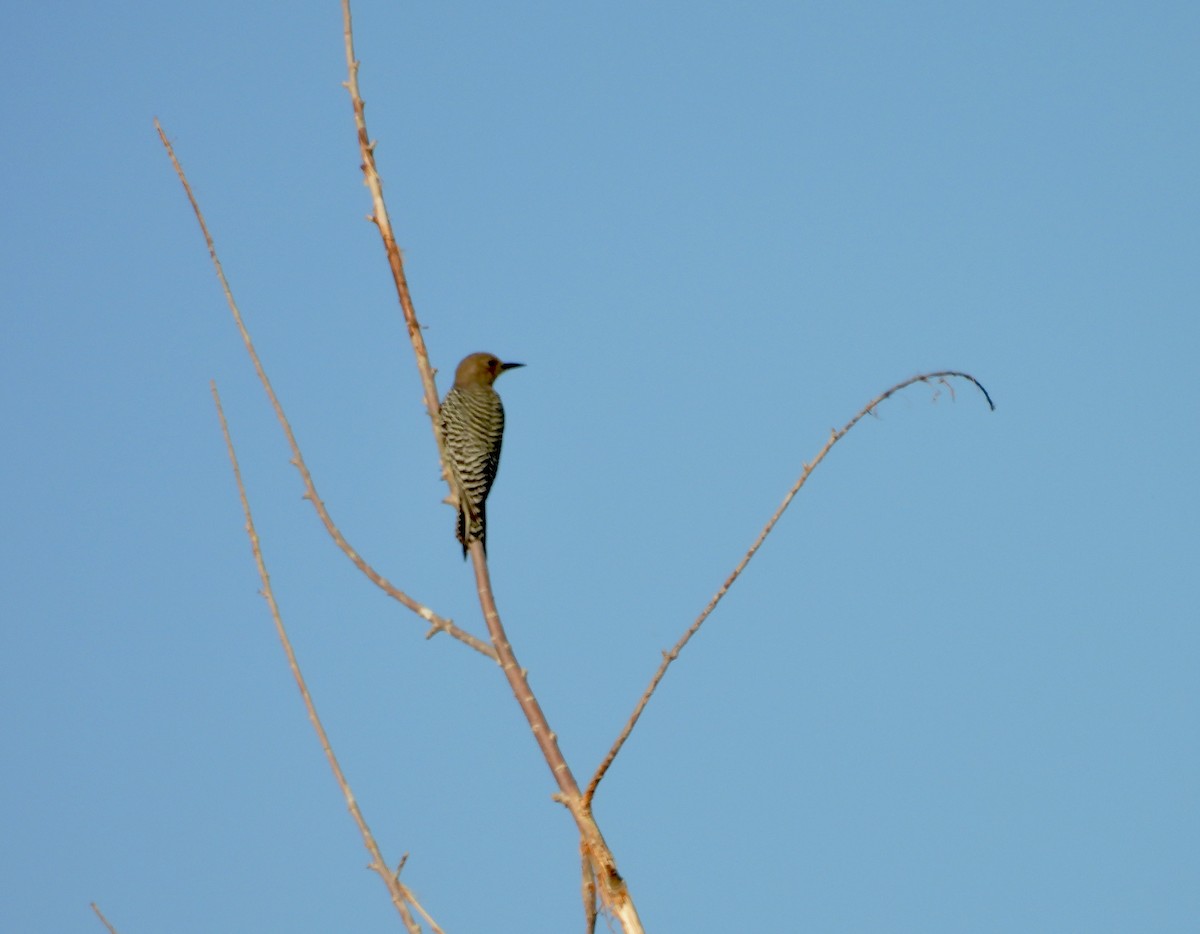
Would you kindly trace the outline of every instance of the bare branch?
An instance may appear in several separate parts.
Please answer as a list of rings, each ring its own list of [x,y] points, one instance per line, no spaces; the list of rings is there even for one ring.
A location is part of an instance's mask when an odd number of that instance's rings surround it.
[[[482,541],[475,540],[470,543],[470,553],[474,567],[477,589],[484,617],[502,669],[518,702],[530,725],[531,729],[564,799],[578,798],[580,789],[557,743],[557,736],[552,730],[528,682],[526,671],[519,665],[505,631],[495,601]]]
[[[617,870],[614,858],[558,745],[557,740],[529,684],[525,670],[519,665],[505,631],[494,599],[486,558],[481,540],[470,543],[470,554],[475,572],[477,589],[486,622],[503,671],[561,792],[554,797],[567,807],[575,819],[581,840],[581,850],[597,883],[598,894],[606,909],[621,921],[625,934],[642,934],[641,923],[625,883]]]
[[[950,388],[949,378],[960,378],[974,385],[983,395],[993,411],[995,406],[985,388],[971,375],[956,371],[939,371],[915,376],[896,384],[873,399],[840,429],[832,431],[829,439],[811,462],[804,464],[801,474],[749,549],[693,623],[684,633],[670,651],[663,653],[662,661],[623,729],[592,778],[584,796],[585,806],[590,806],[597,788],[636,725],[649,701],[671,665],[728,591],[760,548],[794,498],[818,464],[822,462],[831,449],[866,415],[873,414],[876,407],[896,393],[918,382],[930,384],[939,383]]]
[[[420,926],[412,916],[408,904],[417,905],[416,899],[405,885],[399,881],[399,866],[396,871],[390,870],[365,820],[333,750],[303,676],[276,602],[255,526],[235,450],[216,386],[213,382],[211,389],[236,483],[245,520],[245,526],[262,586],[261,593],[266,602],[309,718],[339,787],[371,857],[370,868],[379,874],[389,891],[394,905],[411,934],[420,934]]]
[[[517,662],[502,625],[494,599],[481,542],[470,544],[479,596],[495,654],[561,792],[556,797],[566,805],[574,817],[581,836],[581,846],[598,881],[601,902],[622,924],[626,934],[642,934],[641,924],[624,883],[589,808],[583,806],[580,791],[522,669]],[[370,192],[374,209],[370,218],[381,235],[423,384],[427,411],[430,416],[443,474],[451,491],[448,501],[454,504],[465,501],[447,456],[440,428],[439,405],[433,372],[409,292],[401,256],[383,197],[383,186],[376,165],[374,148],[365,124],[365,107],[358,84],[359,63],[354,52],[352,22],[349,0],[342,0],[344,40],[348,73],[346,87],[351,97],[365,183]]]
[[[397,244],[383,195],[383,187],[375,159],[375,143],[370,140],[365,120],[365,104],[361,96],[358,79],[359,61],[355,58],[350,0],[342,0],[344,46],[349,77],[344,85],[350,95],[362,163],[360,167],[372,200],[372,213],[368,219],[375,224],[381,237],[414,353],[423,388],[425,406],[430,417],[443,475],[449,485],[452,505],[462,500],[461,491],[457,489],[452,473],[447,468],[448,463],[440,426],[439,403],[434,370],[431,364],[408,286],[401,252]]]
[[[333,521],[318,493],[291,426],[269,380],[229,286],[203,215],[186,176],[164,131],[156,118],[155,127],[180,180],[202,231],[210,257],[246,349],[292,452],[292,463],[300,473],[305,489],[304,498],[312,503],[324,527],[343,553],[380,589],[430,623],[430,635],[442,630],[488,657],[496,657],[491,647],[471,634],[458,628],[451,620],[443,618],[393,585],[373,568],[348,542]]]
[[[111,934],[118,934],[115,928],[107,920],[95,902],[91,902],[90,907]]]

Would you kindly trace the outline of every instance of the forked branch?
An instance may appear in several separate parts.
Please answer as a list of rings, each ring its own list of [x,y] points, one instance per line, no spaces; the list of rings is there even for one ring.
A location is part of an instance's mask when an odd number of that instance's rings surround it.
[[[620,922],[626,934],[641,934],[642,928],[633,902],[589,808],[585,806],[579,789],[525,675],[516,660],[496,608],[481,541],[470,545],[481,606],[499,663],[527,720],[560,791],[558,797],[571,811],[580,833],[582,851],[593,875],[601,902]],[[344,39],[348,76],[346,87],[351,98],[365,184],[371,194],[373,210],[370,220],[376,224],[381,236],[420,371],[444,477],[450,488],[451,501],[462,501],[462,492],[457,489],[453,471],[446,469],[449,462],[440,429],[439,406],[432,370],[407,285],[402,259],[383,197],[383,186],[375,163],[374,145],[366,128],[365,109],[358,83],[359,63],[355,56],[349,0],[342,0]],[[594,902],[584,910],[594,911]]]
[[[873,399],[840,429],[834,430],[825,444],[812,461],[803,465],[801,474],[748,550],[692,624],[683,634],[670,651],[663,652],[662,661],[621,732],[593,776],[584,795],[584,804],[589,807],[599,784],[629,737],[668,669],[719,603],[755,555],[815,468],[821,463],[829,452],[858,422],[891,396],[916,383],[943,384],[953,394],[953,388],[949,380],[955,377],[969,382],[981,392],[992,411],[996,408],[985,388],[971,374],[955,371],[938,371],[915,376],[896,384]]]
[[[607,910],[620,921],[625,934],[642,934],[641,922],[627,887],[616,867],[615,860],[589,807],[581,796],[579,786],[562,753],[554,733],[529,683],[525,670],[519,665],[502,623],[494,598],[486,558],[481,540],[470,544],[470,554],[475,571],[477,589],[486,623],[502,669],[559,789],[558,800],[568,808],[576,822],[584,861],[584,909],[589,924],[593,924],[597,897]]]
[[[440,617],[429,608],[394,586],[371,566],[349,543],[335,524],[319,495],[289,421],[261,362],[225,275],[203,215],[180,163],[157,118],[154,124],[198,221],[212,262],[228,305],[259,380],[265,391],[292,453],[292,462],[301,476],[305,488],[304,498],[311,502],[326,530],[343,553],[380,589],[430,623],[430,635],[442,630],[485,655],[495,659],[495,653],[491,646],[455,625],[451,620]]]

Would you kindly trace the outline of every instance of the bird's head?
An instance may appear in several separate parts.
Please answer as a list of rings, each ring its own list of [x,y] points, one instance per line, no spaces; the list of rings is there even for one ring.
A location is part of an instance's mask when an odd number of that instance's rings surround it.
[[[503,371],[523,366],[521,363],[506,363],[489,353],[482,352],[469,355],[460,362],[456,371],[454,385],[461,388],[483,386],[491,386]]]

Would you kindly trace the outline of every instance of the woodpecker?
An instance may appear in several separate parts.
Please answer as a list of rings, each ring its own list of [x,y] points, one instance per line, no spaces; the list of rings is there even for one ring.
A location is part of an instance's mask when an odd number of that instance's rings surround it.
[[[440,425],[449,461],[448,466],[465,501],[458,504],[456,537],[462,544],[465,560],[470,542],[481,541],[486,555],[486,524],[485,503],[498,470],[504,424],[504,411],[500,398],[493,388],[493,383],[504,371],[524,365],[519,363],[504,363],[490,353],[474,353],[464,358],[458,366],[453,385],[440,406]]]

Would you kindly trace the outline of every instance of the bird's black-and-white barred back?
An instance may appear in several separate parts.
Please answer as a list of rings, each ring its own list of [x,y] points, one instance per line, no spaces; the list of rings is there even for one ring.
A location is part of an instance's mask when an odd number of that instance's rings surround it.
[[[466,499],[459,505],[456,533],[465,557],[470,543],[477,540],[483,544],[486,554],[486,517],[485,504],[498,470],[505,418],[502,403],[492,385],[501,372],[521,365],[502,362],[490,354],[481,353],[468,356],[459,364],[454,385],[441,404],[440,423],[451,469]]]

